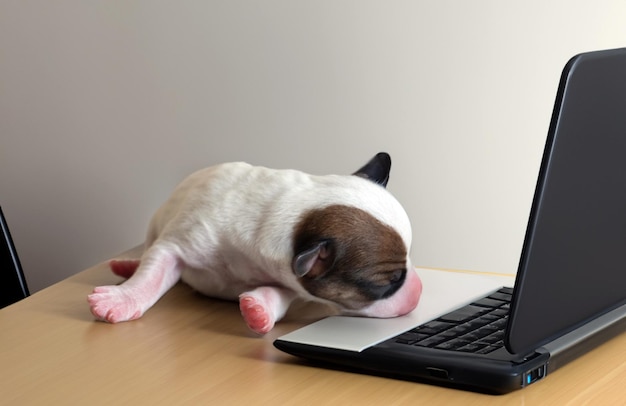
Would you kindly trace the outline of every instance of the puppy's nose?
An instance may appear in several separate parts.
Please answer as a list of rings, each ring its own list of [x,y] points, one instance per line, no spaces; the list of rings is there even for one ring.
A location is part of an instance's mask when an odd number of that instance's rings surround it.
[[[413,266],[410,258],[407,258],[407,273],[406,280],[403,286],[404,290],[399,298],[398,312],[397,316],[402,316],[414,310],[417,306],[421,297],[423,286],[421,280],[418,275],[417,271]]]
[[[415,309],[418,305],[422,290],[422,282],[414,269],[410,269],[407,273],[407,277],[403,288],[406,289],[403,297],[399,299],[397,316],[405,315]]]

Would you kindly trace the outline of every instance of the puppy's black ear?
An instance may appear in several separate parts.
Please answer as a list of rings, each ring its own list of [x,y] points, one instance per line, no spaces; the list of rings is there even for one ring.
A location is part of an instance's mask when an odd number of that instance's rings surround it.
[[[384,152],[380,152],[369,161],[368,163],[353,174],[370,180],[385,187],[389,179],[389,175],[391,167],[391,160],[390,155]]]
[[[299,277],[307,275],[314,278],[318,277],[326,273],[333,265],[335,258],[335,250],[331,241],[327,240],[323,240],[296,253],[292,262],[292,268],[295,274]]]

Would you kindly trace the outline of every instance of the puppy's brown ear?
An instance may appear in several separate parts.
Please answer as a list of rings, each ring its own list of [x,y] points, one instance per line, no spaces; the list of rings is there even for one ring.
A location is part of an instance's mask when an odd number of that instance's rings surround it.
[[[380,152],[375,156],[364,166],[354,173],[353,175],[359,176],[381,185],[381,186],[386,187],[389,177],[391,166],[391,160],[390,155],[384,152]]]
[[[315,243],[315,244],[302,250],[295,255],[292,262],[292,268],[294,272],[298,277],[302,277],[306,275],[313,278],[316,278],[326,273],[333,265],[335,258],[335,250],[331,241],[327,240],[323,240]]]

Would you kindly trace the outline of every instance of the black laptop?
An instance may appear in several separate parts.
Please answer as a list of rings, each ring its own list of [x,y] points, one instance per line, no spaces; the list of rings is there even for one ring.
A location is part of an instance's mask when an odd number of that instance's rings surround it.
[[[438,384],[489,393],[504,393],[525,387],[548,377],[555,370],[612,337],[626,331],[626,48],[580,54],[572,58],[564,68],[559,86],[514,287],[497,289],[455,310],[359,350],[334,348],[284,336],[273,342],[279,350],[327,365],[371,374]]]

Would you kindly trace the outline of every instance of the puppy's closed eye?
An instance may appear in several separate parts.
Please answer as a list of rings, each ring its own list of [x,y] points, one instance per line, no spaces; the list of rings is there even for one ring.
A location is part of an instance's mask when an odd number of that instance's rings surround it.
[[[406,277],[407,272],[406,269],[396,269],[396,270],[379,273],[367,283],[362,285],[365,289],[370,300],[377,300],[389,297],[395,293],[402,285]]]
[[[372,283],[378,286],[386,286],[401,282],[405,279],[406,275],[406,269],[395,269],[395,270],[383,272],[380,272],[371,279]]]
[[[389,278],[389,282],[392,284],[400,281],[404,279],[406,275],[406,269],[399,269],[391,272],[391,274]]]

